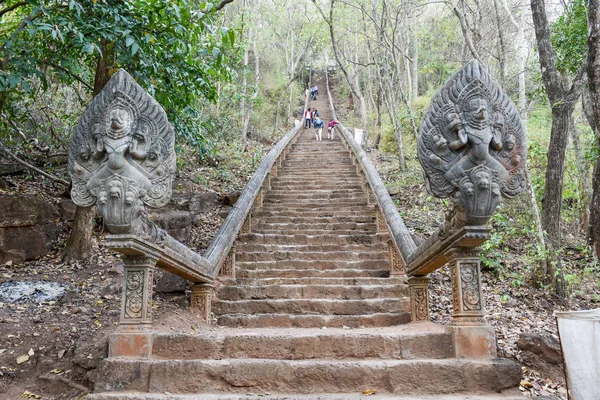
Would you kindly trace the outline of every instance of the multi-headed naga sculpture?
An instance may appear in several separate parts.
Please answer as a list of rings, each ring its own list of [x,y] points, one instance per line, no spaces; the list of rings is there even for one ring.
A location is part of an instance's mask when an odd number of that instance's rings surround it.
[[[485,225],[492,215],[502,196],[512,198],[525,188],[526,147],[524,129],[515,105],[502,89],[490,77],[477,61],[471,61],[448,80],[444,86],[434,97],[421,123],[418,144],[418,155],[423,168],[428,191],[436,197],[451,199],[455,206],[441,232],[442,236],[459,227],[467,225]]]
[[[82,116],[74,132],[69,155],[69,169],[72,179],[72,199],[79,206],[89,206],[96,204],[109,231],[115,234],[134,234],[156,240],[163,234],[146,216],[144,206],[161,207],[171,199],[171,184],[175,168],[174,133],[161,106],[139,86],[127,72],[119,69],[99,95],[95,97]]]

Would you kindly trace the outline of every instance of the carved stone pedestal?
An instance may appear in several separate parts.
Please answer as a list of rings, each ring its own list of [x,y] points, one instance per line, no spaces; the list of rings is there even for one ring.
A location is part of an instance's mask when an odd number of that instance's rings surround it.
[[[486,325],[483,318],[485,311],[485,307],[484,300],[481,289],[481,285],[479,248],[453,248],[447,254],[448,262],[451,272],[451,276],[453,300],[453,325]]]
[[[192,312],[199,315],[201,321],[206,323],[210,325],[212,321],[211,320],[211,308],[212,294],[213,288],[211,284],[194,284],[191,288],[191,299],[190,303]]]
[[[430,318],[429,313],[429,307],[428,286],[430,279],[428,276],[411,276],[408,280],[411,309],[411,318],[412,322],[429,321]]]
[[[124,271],[120,325],[140,328],[144,326],[150,327],[152,323],[152,290],[154,271],[157,260],[151,257],[143,256],[123,256]]]
[[[109,337],[109,357],[149,358],[152,350],[152,288],[155,265],[157,260],[151,257],[141,256],[123,256],[124,268],[123,288],[120,323],[120,329]]]
[[[480,248],[465,249],[455,248],[448,252],[448,261],[451,270],[451,274],[454,312],[452,325],[447,328],[453,335],[455,358],[495,358],[497,354],[495,333],[493,327],[488,326],[484,319],[485,309],[485,304],[481,286],[480,261]]]

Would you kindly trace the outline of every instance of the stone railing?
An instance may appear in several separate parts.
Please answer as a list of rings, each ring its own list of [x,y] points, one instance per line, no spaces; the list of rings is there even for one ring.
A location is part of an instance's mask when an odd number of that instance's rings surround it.
[[[264,158],[216,235],[212,243],[202,256],[173,238],[151,221],[144,206],[161,207],[170,200],[172,179],[175,171],[174,133],[161,106],[139,86],[129,74],[120,69],[112,78],[84,112],[74,132],[69,155],[69,170],[73,183],[72,198],[79,207],[96,205],[110,234],[106,236],[109,246],[123,255],[124,275],[120,325],[123,330],[130,331],[128,335],[115,336],[116,342],[111,344],[111,354],[144,356],[149,344],[148,335],[134,336],[136,332],[149,330],[152,323],[152,285],[155,266],[194,282],[191,289],[191,308],[206,324],[211,322],[210,306],[214,280],[218,273],[235,277],[235,251],[233,245],[238,233],[249,233],[252,228],[252,209],[262,204],[263,189],[269,189],[271,177],[275,177],[303,125],[299,123],[279,141]],[[305,96],[304,111],[309,102]],[[129,347],[133,342],[135,349]]]
[[[404,274],[408,276],[412,321],[429,321],[429,274],[448,263],[451,271],[453,302],[453,321],[449,328],[453,334],[455,355],[459,357],[488,357],[496,355],[495,336],[493,329],[484,321],[485,305],[481,286],[479,246],[489,239],[491,229],[487,224],[502,196],[511,198],[523,190],[526,153],[524,131],[514,104],[476,61],[472,61],[452,77],[434,98],[421,124],[418,144],[419,158],[424,169],[428,191],[437,197],[449,197],[454,205],[445,221],[429,239],[417,246],[397,210],[374,165],[348,129],[341,123],[335,126],[354,161],[368,195],[369,203],[377,205],[377,231],[390,233],[390,275]],[[328,97],[333,116],[337,119],[331,94],[327,75]]]

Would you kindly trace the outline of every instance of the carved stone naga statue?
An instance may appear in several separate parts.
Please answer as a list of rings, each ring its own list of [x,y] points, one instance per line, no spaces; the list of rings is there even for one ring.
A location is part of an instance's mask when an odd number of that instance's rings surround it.
[[[72,200],[79,206],[90,206],[96,204],[109,231],[114,234],[133,234],[157,243],[167,235],[148,218],[144,205],[162,207],[171,199],[171,184],[175,169],[174,132],[162,107],[138,85],[126,71],[120,69],[93,100],[82,116],[74,132],[69,154],[68,165],[73,184],[72,189]]]
[[[454,206],[440,232],[441,237],[461,227],[469,225],[485,225],[492,215],[502,196],[512,198],[525,188],[526,146],[525,131],[514,103],[475,59],[452,76],[433,98],[421,122],[418,143],[418,155],[422,166],[428,191],[436,197],[450,198]]]

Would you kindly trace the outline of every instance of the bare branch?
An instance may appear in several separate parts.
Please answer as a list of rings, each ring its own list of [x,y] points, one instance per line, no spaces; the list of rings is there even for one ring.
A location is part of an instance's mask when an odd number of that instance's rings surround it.
[[[55,182],[63,185],[69,187],[69,182],[48,173],[30,164],[23,160],[18,157],[7,148],[0,142],[0,149],[17,162],[23,165],[32,171],[42,175],[51,180]]]
[[[17,3],[2,10],[0,10],[0,17],[9,12],[12,11],[17,8],[24,5],[27,5],[27,2],[23,1],[18,3]]]

